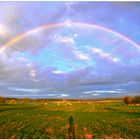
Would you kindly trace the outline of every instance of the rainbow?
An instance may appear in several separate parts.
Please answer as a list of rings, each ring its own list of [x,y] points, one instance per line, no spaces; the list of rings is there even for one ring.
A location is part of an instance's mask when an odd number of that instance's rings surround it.
[[[9,47],[16,43],[17,42],[21,40],[25,37],[27,36],[25,35],[31,34],[35,32],[37,32],[41,30],[52,28],[64,26],[69,26],[74,25],[82,27],[94,28],[107,32],[111,33],[115,35],[128,42],[137,48],[140,49],[140,46],[136,43],[126,36],[119,33],[110,29],[99,25],[93,24],[82,23],[76,22],[65,22],[63,23],[55,23],[47,24],[31,30],[20,34],[16,36],[8,41],[2,46],[1,47],[1,48],[5,47]]]

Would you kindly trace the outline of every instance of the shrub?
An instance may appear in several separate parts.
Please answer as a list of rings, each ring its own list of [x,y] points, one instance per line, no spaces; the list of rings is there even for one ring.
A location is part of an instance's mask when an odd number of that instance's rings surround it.
[[[133,102],[139,104],[140,102],[140,96],[135,96],[133,100]]]
[[[5,98],[4,97],[0,97],[0,103],[5,103]]]
[[[9,101],[8,104],[16,104],[18,102],[14,99],[13,99]]]
[[[23,99],[24,104],[25,103],[29,103],[30,101],[30,99],[26,97],[26,98]]]
[[[124,99],[124,103],[127,104],[127,105],[132,103],[133,102],[133,98],[128,96],[127,95]]]
[[[140,96],[135,96],[134,98],[127,96],[124,98],[124,103],[129,104],[140,104]]]

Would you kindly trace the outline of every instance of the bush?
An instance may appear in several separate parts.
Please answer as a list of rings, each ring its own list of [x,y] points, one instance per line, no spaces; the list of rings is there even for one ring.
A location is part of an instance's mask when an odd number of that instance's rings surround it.
[[[5,98],[4,97],[0,97],[0,103],[5,103]]]
[[[133,98],[128,96],[127,95],[124,99],[124,103],[127,104],[127,105],[132,103],[133,102]]]
[[[26,97],[26,98],[23,99],[23,101],[25,104],[30,102],[30,99]]]
[[[14,99],[13,99],[9,101],[8,104],[16,104],[18,102]]]
[[[128,104],[126,105],[131,104],[140,104],[140,96],[135,96],[134,98],[127,96],[124,98],[124,103]]]
[[[140,102],[140,96],[135,96],[135,99],[134,97],[133,102],[139,104]]]

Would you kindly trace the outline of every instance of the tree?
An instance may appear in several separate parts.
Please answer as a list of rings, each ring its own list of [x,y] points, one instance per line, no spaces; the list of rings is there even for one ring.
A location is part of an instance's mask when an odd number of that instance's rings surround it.
[[[16,104],[18,102],[14,99],[10,99],[12,100],[9,100],[8,104]]]
[[[0,97],[0,103],[5,103],[5,98],[4,97]]]
[[[124,99],[124,103],[127,104],[127,105],[132,103],[133,102],[133,98],[128,96],[127,95]]]
[[[74,120],[72,116],[70,116],[69,119],[69,123],[68,134],[68,138],[71,139],[75,139],[75,131],[74,124]]]
[[[25,104],[30,102],[30,99],[27,97],[23,99],[23,101]]]
[[[134,103],[139,104],[140,102],[140,96],[135,96],[134,101]]]

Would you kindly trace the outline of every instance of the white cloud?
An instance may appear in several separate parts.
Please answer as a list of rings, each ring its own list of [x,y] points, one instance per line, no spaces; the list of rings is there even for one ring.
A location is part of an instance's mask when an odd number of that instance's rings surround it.
[[[32,63],[27,63],[27,65],[26,65],[29,69],[29,75],[33,78],[35,78],[37,75],[37,71],[35,69],[35,65]]]
[[[5,82],[0,82],[0,86],[7,85],[9,84]]]
[[[74,38],[78,37],[78,34],[75,33],[74,35],[73,33],[73,37],[76,37]]]
[[[88,56],[84,54],[79,52],[80,51],[75,51],[75,53],[78,59],[83,60],[89,60],[89,57]]]
[[[56,42],[57,43],[59,44],[60,42],[61,46],[60,48],[59,46],[59,52],[60,50],[63,56],[64,54],[64,57],[66,57],[70,59],[79,60],[89,60],[89,56],[86,54],[79,51],[77,46],[76,45],[74,38],[74,35],[73,37],[71,36],[64,36],[60,35],[56,35],[55,34],[54,39]],[[76,36],[78,35],[76,34],[75,34]]]
[[[34,70],[30,70],[30,76],[34,78],[37,76],[36,73],[36,71]]]
[[[56,35],[55,34],[54,38],[56,42],[61,43],[69,43],[74,44],[75,42],[73,38],[73,37],[66,36]]]
[[[8,4],[2,4],[1,2],[0,18],[1,16],[0,21],[0,37],[1,37],[0,41],[0,45],[2,45],[3,46],[6,42],[10,40],[22,31],[23,28],[21,28],[20,21],[20,20],[22,17],[20,6],[19,5],[21,4],[12,4],[6,3]]]
[[[71,27],[72,25],[72,23],[70,19],[66,19],[65,21],[65,25],[68,27]]]
[[[56,71],[52,71],[52,73],[57,74],[64,74],[65,72],[58,70],[54,70]]]
[[[34,93],[38,93],[43,91],[41,89],[37,89],[23,88],[14,87],[10,87],[7,89],[14,91],[27,92]]]
[[[101,94],[92,94],[93,96],[97,96]]]
[[[66,94],[60,94],[61,97],[68,97],[70,95]]]
[[[54,96],[58,96],[58,94],[48,94],[45,96],[51,96],[49,97]]]
[[[9,33],[8,27],[0,23],[0,37],[4,37],[8,35],[6,34],[10,34]]]
[[[121,93],[123,91],[111,90],[98,90],[93,92],[100,93]]]
[[[28,62],[29,60],[24,57],[20,57],[17,59],[21,62]]]
[[[53,94],[48,94],[44,96],[55,97],[68,97],[70,95],[66,94],[57,94],[51,93]]]
[[[98,55],[103,58],[110,60],[114,62],[119,62],[119,59],[115,57],[114,57],[109,53],[107,53],[102,50],[98,48],[91,48],[91,50],[93,53]]]
[[[94,92],[95,91],[87,91],[82,93],[86,94],[90,94]]]
[[[125,89],[116,89],[119,91],[125,91]]]
[[[122,93],[123,91],[121,91],[120,90],[118,91],[118,90],[93,90],[93,91],[86,91],[86,92],[83,92],[83,94],[92,94],[92,95],[94,94],[96,95],[97,93]],[[92,93],[93,93],[93,94]]]

